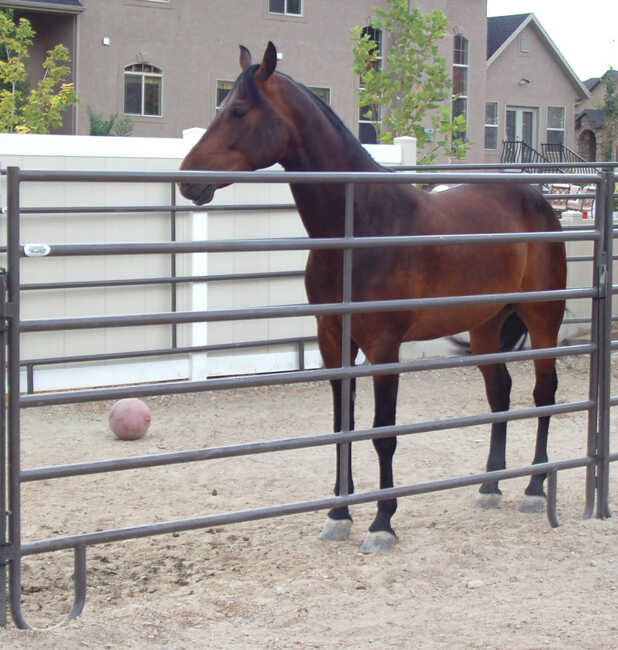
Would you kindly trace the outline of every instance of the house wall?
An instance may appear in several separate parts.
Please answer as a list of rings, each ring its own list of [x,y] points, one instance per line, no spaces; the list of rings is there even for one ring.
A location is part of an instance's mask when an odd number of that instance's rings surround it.
[[[548,106],[563,106],[565,110],[565,145],[576,150],[574,122],[576,100],[580,97],[580,92],[566,74],[562,74],[562,67],[539,34],[531,22],[523,31],[529,34],[529,53],[520,52],[520,42],[518,37],[513,40],[496,59],[487,66],[486,101],[497,101],[499,118],[498,151],[485,151],[485,162],[497,162],[500,151],[500,143],[505,139],[506,129],[506,105],[538,108],[538,144],[547,142],[546,132]],[[520,85],[519,82],[522,78],[530,80],[530,84]]]
[[[601,160],[605,159],[609,143],[607,141],[608,134],[603,125],[599,126],[598,122],[593,123],[587,115],[579,119],[579,127],[576,131],[576,137],[579,143],[580,138],[587,132],[592,133],[596,143],[596,160]],[[587,109],[592,109],[599,110],[605,101],[606,85],[602,80],[594,86],[590,91],[590,97],[578,103],[576,113],[578,114]],[[613,160],[618,159],[618,142],[616,148],[609,157]],[[618,82],[618,73],[614,72],[616,81]]]
[[[255,61],[260,59],[268,40],[272,40],[283,58],[278,65],[280,69],[307,85],[328,87],[331,91],[331,104],[346,123],[356,131],[356,80],[352,73],[352,52],[349,27],[368,23],[375,0],[343,0],[337,3],[337,20],[332,20],[333,4],[327,0],[305,2],[303,17],[269,15],[267,0],[236,0],[232,3],[222,0],[158,3],[139,0],[84,0],[85,11],[80,17],[80,60],[79,91],[82,101],[77,132],[84,133],[88,123],[86,105],[106,114],[123,111],[123,68],[131,63],[147,62],[164,70],[163,117],[132,117],[134,135],[175,137],[185,128],[208,125],[215,115],[217,80],[235,80],[239,73],[238,45],[242,43],[252,51]],[[104,36],[110,37],[111,44],[105,47],[102,42]]]
[[[595,85],[590,91],[590,97],[582,99],[577,105],[577,111],[578,113],[588,108],[593,109],[599,109],[604,100],[605,92],[605,84],[601,82]]]
[[[208,125],[215,115],[216,80],[234,80],[238,74],[238,43],[247,44],[256,59],[260,58],[268,40],[272,40],[283,57],[278,68],[309,86],[329,87],[331,94],[331,105],[354,134],[358,133],[357,78],[352,71],[353,60],[350,27],[369,24],[375,5],[385,4],[375,0],[338,0],[335,20],[331,0],[305,0],[302,18],[268,14],[268,0],[170,0],[164,3],[141,0],[81,0],[85,10],[78,16],[77,88],[81,101],[77,108],[76,133],[85,134],[89,131],[88,107],[106,117],[114,113],[123,114],[123,71],[125,66],[143,61],[163,69],[163,115],[159,117],[131,117],[134,136],[176,137],[185,128]],[[486,35],[485,0],[470,0],[463,5],[455,0],[420,0],[414,5],[425,12],[441,8],[450,20],[449,35],[439,46],[450,70],[452,63],[453,34],[462,33],[469,39],[471,51],[470,77],[469,136],[472,142],[470,160],[476,160],[481,153],[484,85],[484,62]],[[110,45],[103,45],[104,36],[110,39]],[[54,25],[61,18],[54,14]]]

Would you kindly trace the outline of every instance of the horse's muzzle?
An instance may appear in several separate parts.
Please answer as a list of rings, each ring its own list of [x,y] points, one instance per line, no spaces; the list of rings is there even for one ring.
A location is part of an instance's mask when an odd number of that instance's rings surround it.
[[[197,205],[203,205],[208,203],[213,199],[214,193],[217,187],[216,185],[212,184],[188,183],[184,182],[179,185],[181,194],[186,198],[192,201]]]

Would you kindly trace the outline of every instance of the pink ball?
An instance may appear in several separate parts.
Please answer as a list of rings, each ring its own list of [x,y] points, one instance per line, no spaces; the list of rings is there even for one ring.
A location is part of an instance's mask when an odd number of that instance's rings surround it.
[[[149,427],[151,422],[151,415],[148,407],[142,400],[135,398],[125,398],[116,402],[112,408],[109,415],[109,427],[119,440],[135,440],[141,438],[145,434]]]

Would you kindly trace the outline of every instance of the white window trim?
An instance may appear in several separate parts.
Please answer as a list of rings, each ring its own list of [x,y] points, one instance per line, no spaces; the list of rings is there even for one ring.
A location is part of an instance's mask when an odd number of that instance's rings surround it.
[[[469,39],[460,33],[454,35],[453,44],[453,68],[465,68],[467,72],[466,75],[466,94],[461,93],[452,95],[451,104],[451,115],[453,115],[453,111],[455,100],[465,100],[464,116],[466,123],[466,130],[458,137],[461,138],[467,139],[468,135],[469,99],[470,67],[469,63],[470,57],[470,43]],[[466,45],[466,63],[455,63],[455,58],[454,54],[455,50],[454,45],[454,38],[459,37],[465,39]]]
[[[520,35],[520,53],[527,54],[530,52],[530,33],[524,30]]]
[[[563,135],[562,140],[562,144],[566,146],[566,131],[565,127],[566,123],[566,106],[548,106],[547,109],[546,136],[549,145],[549,139],[547,136],[550,131],[555,132],[561,132]],[[562,127],[549,127],[549,115],[550,109],[562,109]]]
[[[164,90],[163,76],[163,72],[156,73],[152,72],[129,71],[127,68],[137,64],[130,64],[125,67],[123,73],[123,83],[125,80],[127,75],[129,75],[141,77],[141,103],[142,113],[130,113],[126,112],[123,114],[135,117],[156,118],[162,118],[163,114],[164,98],[163,94]],[[145,77],[157,77],[161,79],[160,94],[160,114],[147,114],[144,112],[145,104]],[[143,64],[146,65],[150,65],[160,70],[160,68],[151,64]]]
[[[304,0],[300,0],[300,13],[288,12],[287,8],[288,4],[288,0],[284,0],[284,12],[279,12],[270,10],[270,1],[269,3],[268,14],[275,16],[286,16],[299,17],[303,17],[304,13]]]
[[[496,133],[496,148],[489,148],[485,146],[485,129],[483,134],[484,140],[484,149],[487,151],[497,151],[498,147],[499,123],[499,101],[486,101],[485,104],[495,104],[496,108],[496,119],[495,123],[491,123],[485,122],[484,129],[490,128],[495,129]],[[485,111],[485,115],[488,113]]]
[[[229,83],[234,85],[234,81],[226,79],[217,79],[215,87],[215,115],[217,115],[221,109],[223,104],[217,104],[217,94],[219,83]],[[224,103],[229,95],[230,90],[223,101]]]
[[[360,136],[360,124],[368,124],[376,126],[378,132],[381,131],[382,121],[382,108],[381,104],[377,104],[378,119],[376,120],[361,119],[361,107],[358,105],[358,119],[357,123],[359,127],[359,138]],[[380,32],[380,39],[377,43],[379,46],[378,52],[376,56],[380,70],[382,69],[384,64],[383,49],[383,44],[384,34],[383,30],[376,30]],[[359,84],[359,93],[363,90],[363,86]]]

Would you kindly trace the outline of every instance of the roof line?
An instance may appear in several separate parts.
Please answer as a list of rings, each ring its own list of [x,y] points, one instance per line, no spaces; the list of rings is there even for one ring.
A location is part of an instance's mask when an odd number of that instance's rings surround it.
[[[76,14],[84,11],[84,7],[80,4],[76,5],[69,5],[59,2],[39,2],[36,0],[13,0],[0,3],[3,6],[11,8],[37,11],[47,13],[65,13]]]
[[[499,56],[517,37],[530,23],[533,23],[550,46],[561,63],[571,77],[575,84],[586,98],[591,97],[590,93],[565,59],[560,51],[540,23],[534,14],[530,13],[526,19],[519,25],[493,54],[487,60],[487,67],[489,67]]]

